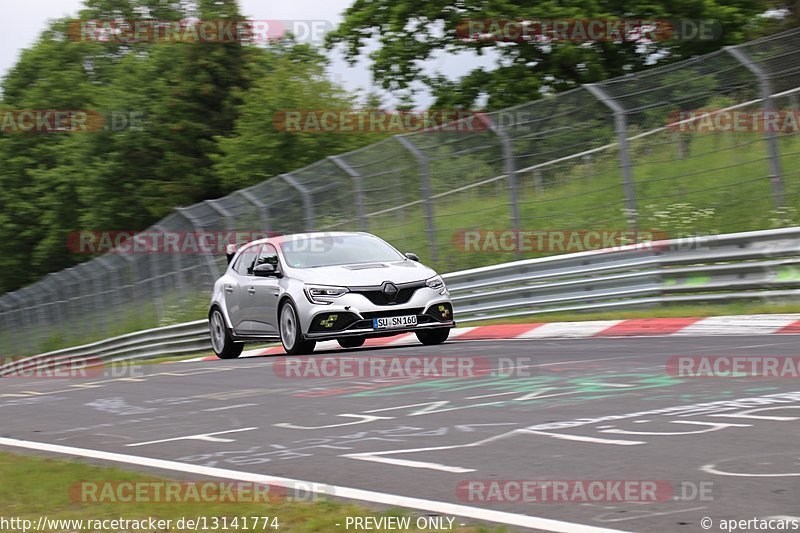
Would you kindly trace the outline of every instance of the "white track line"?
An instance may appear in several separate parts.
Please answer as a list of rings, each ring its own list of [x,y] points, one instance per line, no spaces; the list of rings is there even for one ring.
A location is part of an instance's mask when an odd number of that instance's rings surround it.
[[[357,500],[386,505],[425,510],[437,513],[548,531],[568,533],[619,533],[620,530],[591,526],[557,520],[479,508],[470,506],[402,496],[346,487],[319,484],[288,478],[188,464],[166,460],[44,443],[7,438],[0,438],[0,446],[8,446],[116,462],[233,480],[288,487],[297,486],[309,491],[347,499]]]

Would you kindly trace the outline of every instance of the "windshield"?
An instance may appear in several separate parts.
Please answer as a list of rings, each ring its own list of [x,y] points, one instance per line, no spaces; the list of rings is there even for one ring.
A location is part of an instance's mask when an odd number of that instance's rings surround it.
[[[288,266],[295,268],[307,268],[362,263],[395,261],[404,260],[405,257],[381,240],[367,235],[336,235],[294,239],[281,243],[281,248]]]

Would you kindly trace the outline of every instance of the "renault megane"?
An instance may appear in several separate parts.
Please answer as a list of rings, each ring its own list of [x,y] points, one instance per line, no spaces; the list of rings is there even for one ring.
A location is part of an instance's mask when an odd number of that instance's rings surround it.
[[[335,232],[299,234],[262,239],[228,250],[228,265],[225,273],[214,285],[209,312],[209,324],[213,349],[218,357],[225,359],[239,357],[245,342],[280,341],[288,354],[306,354],[312,352],[317,341],[335,339],[343,348],[354,348],[362,345],[367,338],[414,332],[422,344],[431,345],[444,342],[455,325],[450,295],[441,277],[432,269],[423,265],[414,253],[403,254],[381,239],[368,233]]]

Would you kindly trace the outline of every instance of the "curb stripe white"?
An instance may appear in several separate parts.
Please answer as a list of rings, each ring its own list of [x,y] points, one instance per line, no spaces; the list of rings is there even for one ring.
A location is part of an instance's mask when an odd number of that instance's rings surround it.
[[[609,328],[617,325],[624,320],[604,320],[602,321],[566,322],[546,323],[516,337],[518,339],[562,338],[584,338],[591,337]]]
[[[794,314],[777,314],[773,315],[739,315],[710,317],[704,318],[672,334],[682,336],[705,335],[765,335],[772,334],[800,319],[800,315]]]
[[[585,525],[557,520],[479,508],[465,505],[421,499],[346,487],[321,484],[288,478],[189,464],[166,460],[44,443],[6,438],[0,438],[0,445],[89,458],[148,467],[240,481],[283,486],[289,488],[296,486],[302,487],[307,491],[344,498],[386,505],[417,509],[443,514],[561,533],[620,533],[620,530]]]

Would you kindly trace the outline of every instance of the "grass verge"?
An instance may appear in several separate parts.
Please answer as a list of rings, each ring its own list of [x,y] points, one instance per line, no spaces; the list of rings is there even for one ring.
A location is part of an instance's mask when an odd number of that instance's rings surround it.
[[[116,468],[99,467],[79,462],[0,452],[0,495],[4,516],[30,519],[36,525],[40,516],[65,520],[146,519],[150,517],[172,521],[172,527],[163,531],[183,531],[175,526],[180,518],[215,517],[227,517],[227,531],[262,531],[325,532],[344,530],[345,518],[353,517],[414,516],[403,510],[374,511],[360,505],[331,501],[300,502],[281,499],[268,503],[146,503],[142,502],[120,503],[108,503],[82,502],[80,496],[75,496],[75,488],[82,482],[158,482],[166,479]],[[261,528],[262,521],[257,529],[241,527],[249,524],[242,523],[233,528],[233,518],[246,517],[277,517],[279,528]],[[481,525],[468,525],[453,528],[457,533],[506,532],[507,528]],[[63,530],[76,529],[74,525]],[[464,521],[456,519],[454,525]],[[412,532],[423,530],[407,529]]]

